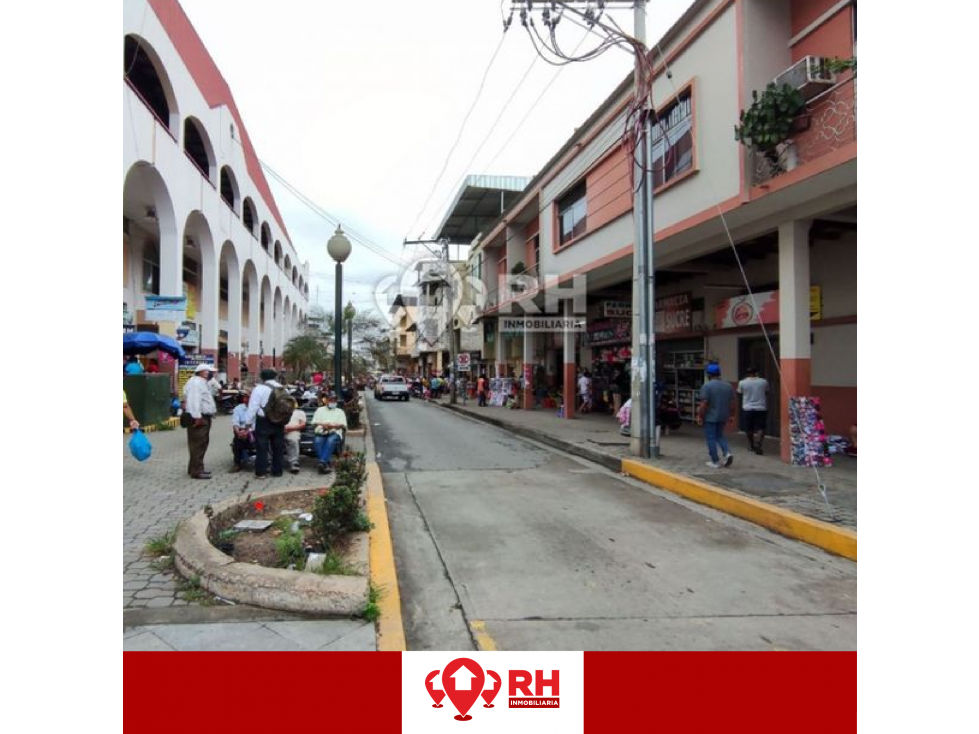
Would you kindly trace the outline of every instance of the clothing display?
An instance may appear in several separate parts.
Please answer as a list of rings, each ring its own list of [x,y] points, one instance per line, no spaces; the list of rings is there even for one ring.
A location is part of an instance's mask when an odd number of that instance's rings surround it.
[[[813,466],[817,467],[832,466],[832,462],[824,424],[822,419],[820,398],[816,397],[797,396],[790,397],[789,412],[791,443],[791,464],[797,466]]]

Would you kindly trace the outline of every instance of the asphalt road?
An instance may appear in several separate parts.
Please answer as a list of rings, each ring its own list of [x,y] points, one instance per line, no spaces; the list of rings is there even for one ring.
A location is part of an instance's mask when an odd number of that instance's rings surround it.
[[[422,402],[378,402],[368,395],[371,426],[386,492],[409,649],[466,651],[493,645],[502,650],[636,650],[857,649],[857,595],[856,564],[715,511],[695,505],[562,452],[509,436],[506,432]]]

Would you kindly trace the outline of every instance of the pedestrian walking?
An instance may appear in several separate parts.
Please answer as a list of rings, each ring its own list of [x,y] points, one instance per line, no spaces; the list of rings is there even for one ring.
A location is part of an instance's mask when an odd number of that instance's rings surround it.
[[[124,415],[129,421],[129,426],[132,431],[136,430],[141,426],[135,417],[128,403],[128,398],[124,389],[124,400],[123,409]]]
[[[760,377],[756,368],[750,366],[747,371],[747,377],[739,382],[737,391],[742,397],[742,409],[745,419],[745,427],[750,450],[759,455],[763,454],[762,444],[764,440],[767,418],[767,394],[769,390],[769,384],[766,379]]]
[[[282,477],[283,467],[285,445],[284,427],[291,412],[286,413],[286,420],[281,423],[276,423],[268,419],[265,411],[275,389],[283,387],[276,379],[277,373],[272,369],[263,369],[260,374],[262,382],[253,389],[249,402],[247,417],[249,422],[254,421],[255,428],[256,452],[255,477],[265,479],[269,470],[269,454],[271,450],[271,473],[273,477]]]
[[[579,411],[583,414],[591,412],[592,400],[592,382],[590,372],[585,370],[578,379],[578,390],[581,402]]]
[[[481,374],[477,381],[478,405],[480,407],[486,407],[487,403],[487,380],[485,374]]]
[[[699,396],[700,400],[697,417],[697,425],[705,426],[705,436],[711,461],[706,464],[713,468],[730,467],[734,459],[724,434],[725,425],[735,409],[735,393],[731,385],[721,379],[721,369],[717,363],[709,363],[706,369],[708,380],[701,388]],[[723,452],[723,457],[718,456],[718,445]]]
[[[213,365],[201,364],[196,367],[194,374],[188,381],[184,389],[185,409],[193,421],[187,428],[188,447],[189,453],[188,474],[195,479],[211,479],[211,474],[205,468],[204,459],[209,443],[209,436],[212,418],[217,412],[216,403],[207,383],[214,371]]]
[[[285,460],[291,473],[295,474],[299,472],[300,436],[306,426],[307,421],[305,412],[298,407],[298,402],[292,398],[293,412],[288,424],[284,427],[285,439]]]

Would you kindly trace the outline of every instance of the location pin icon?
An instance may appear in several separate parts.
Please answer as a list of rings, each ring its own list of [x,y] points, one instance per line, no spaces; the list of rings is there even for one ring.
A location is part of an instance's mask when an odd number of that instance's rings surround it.
[[[501,678],[495,671],[487,670],[486,674],[496,683],[492,688],[482,691],[481,695],[485,702],[484,708],[490,708],[494,707],[492,702],[498,694],[501,688]]]
[[[445,695],[445,691],[435,689],[432,681],[439,673],[438,669],[430,673],[426,678],[425,682],[426,688],[434,701],[433,707],[438,708],[444,707],[441,702]]]
[[[485,682],[485,673],[481,667],[476,661],[466,658],[459,658],[454,660],[443,670],[441,678],[443,688],[449,699],[459,712],[455,719],[461,721],[467,721],[473,718],[466,714],[479,698]]]

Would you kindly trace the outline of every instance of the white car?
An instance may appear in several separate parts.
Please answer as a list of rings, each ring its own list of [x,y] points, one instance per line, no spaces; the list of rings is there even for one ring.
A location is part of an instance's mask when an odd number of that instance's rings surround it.
[[[396,375],[383,375],[375,385],[374,392],[375,399],[383,400],[386,397],[395,397],[400,400],[406,401],[410,401],[409,386],[406,378]]]

